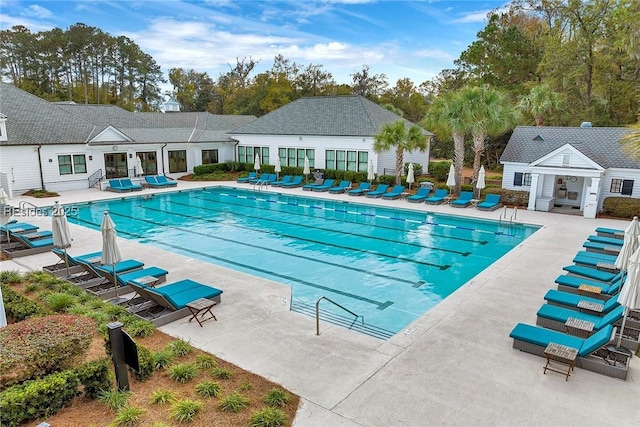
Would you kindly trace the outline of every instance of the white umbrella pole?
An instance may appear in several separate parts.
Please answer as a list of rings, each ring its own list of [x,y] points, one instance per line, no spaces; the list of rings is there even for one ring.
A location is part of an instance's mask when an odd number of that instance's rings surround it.
[[[116,266],[117,265],[113,264],[113,276],[114,280],[115,296],[115,301],[117,305],[119,297],[118,292],[118,284],[116,274]]]
[[[625,307],[624,314],[622,322],[616,347],[619,348],[621,347],[622,339],[624,330],[629,308],[627,307]]]
[[[66,248],[63,248],[64,255],[65,259],[65,263],[67,275],[68,277],[70,274],[69,268],[68,255],[66,251]]]

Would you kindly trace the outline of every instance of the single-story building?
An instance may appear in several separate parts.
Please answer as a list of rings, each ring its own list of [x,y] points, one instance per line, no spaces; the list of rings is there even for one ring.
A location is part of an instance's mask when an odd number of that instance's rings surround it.
[[[588,122],[579,127],[546,127],[520,126],[515,129],[500,159],[504,167],[502,185],[504,189],[529,191],[528,210],[548,211],[558,205],[571,206],[583,212],[585,218],[595,218],[597,212],[601,211],[603,200],[608,197],[615,196],[640,197],[640,185],[636,185],[635,181],[640,179],[640,164],[623,153],[620,140],[631,129],[619,127],[593,127]]]
[[[282,166],[302,167],[306,155],[312,169],[367,172],[369,160],[373,160],[374,169],[377,174],[395,175],[396,162],[395,149],[376,154],[373,149],[374,136],[380,132],[385,124],[390,124],[404,119],[408,128],[412,123],[362,96],[323,96],[301,98],[233,130],[229,133],[238,143],[237,152],[239,161],[249,163],[253,161],[255,154],[259,154],[263,163],[275,164],[275,156],[279,156]],[[404,153],[404,163],[410,162],[422,165],[423,173],[428,172],[429,149],[423,152]],[[431,138],[433,134],[423,129],[424,134]]]

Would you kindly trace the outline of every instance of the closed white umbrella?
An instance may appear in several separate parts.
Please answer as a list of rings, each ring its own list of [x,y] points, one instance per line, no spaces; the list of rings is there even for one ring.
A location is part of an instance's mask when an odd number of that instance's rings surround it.
[[[4,205],[8,204],[8,195],[2,186],[1,188],[0,186],[0,204]]]
[[[640,236],[640,223],[637,216],[635,216],[627,228],[625,229],[623,245],[614,263],[616,267],[622,270],[627,270],[628,263],[631,256],[640,246],[640,242],[637,237]]]
[[[375,174],[373,160],[374,159],[370,159],[368,164],[367,177],[370,183],[375,179]]]
[[[136,158],[136,175],[141,176],[145,174],[142,164],[142,160],[138,155]]]
[[[455,187],[456,183],[455,178],[455,169],[453,163],[450,165],[450,169],[449,171],[447,180],[446,184],[449,188],[450,186],[450,192],[452,187]]]
[[[416,181],[415,180],[414,169],[413,163],[410,162],[408,167],[408,171],[406,181],[409,185],[409,191],[411,188],[411,184]]]
[[[65,263],[68,276],[69,274],[69,270],[68,259],[66,249],[67,247],[71,246],[71,239],[66,213],[62,206],[60,206],[58,201],[56,201],[52,211],[52,234],[54,246],[62,249],[64,253]]]
[[[101,226],[102,237],[103,239],[101,261],[103,265],[111,265],[113,268],[113,273],[115,292],[115,301],[118,302],[118,288],[115,265],[123,259],[117,244],[116,233],[116,228],[115,224],[110,217],[108,211],[105,210]]]
[[[279,154],[276,158],[276,163],[274,169],[277,175],[278,180],[279,178],[279,174],[281,171],[281,160]]]
[[[4,225],[8,222],[11,215],[11,209],[8,205],[8,196],[3,187],[0,187],[0,203],[1,207],[0,216],[0,225]]]
[[[629,259],[626,278],[621,290],[617,298],[618,303],[625,307],[625,311],[617,344],[617,347],[621,347],[622,337],[629,310],[635,310],[640,309],[640,249],[637,249],[631,256]]]
[[[3,301],[2,292],[0,288],[0,328],[7,326],[6,314]]]
[[[310,173],[310,166],[308,157],[305,154],[304,162],[303,173],[305,176],[306,178]]]
[[[254,161],[254,169],[256,172],[260,170],[260,158],[259,154],[256,153]]]
[[[486,188],[485,179],[485,171],[484,166],[481,166],[478,175],[476,185],[477,190],[478,188],[478,198],[480,198],[480,194],[482,189]]]

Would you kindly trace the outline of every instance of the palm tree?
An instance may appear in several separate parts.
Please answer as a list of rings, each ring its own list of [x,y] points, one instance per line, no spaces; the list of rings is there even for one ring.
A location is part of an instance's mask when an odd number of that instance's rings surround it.
[[[622,148],[625,153],[635,160],[640,161],[640,124],[638,124],[630,127],[632,130],[621,139]]]
[[[461,91],[455,92],[448,92],[443,96],[438,97],[431,106],[423,122],[423,126],[436,134],[440,140],[452,139],[454,144],[454,157],[453,162],[455,173],[455,178],[456,184],[454,193],[460,194],[462,179],[462,172],[464,164],[465,136],[469,130],[469,124],[466,118],[468,106],[461,95]]]
[[[557,111],[561,111],[564,107],[564,103],[560,95],[551,89],[551,87],[546,84],[542,84],[537,86],[532,87],[529,94],[520,96],[518,98],[518,108],[523,111],[531,114],[535,121],[535,126],[543,126],[545,116]]]
[[[514,128],[521,119],[519,111],[513,107],[505,92],[487,86],[480,87],[471,87],[462,89],[461,95],[468,105],[466,111],[473,143],[474,158],[472,182],[476,182],[481,165],[483,155],[484,155],[486,138],[490,136],[498,136],[505,132]]]
[[[424,152],[428,146],[428,138],[420,127],[413,125],[408,128],[405,125],[405,120],[399,120],[393,123],[384,125],[379,133],[374,136],[375,141],[373,146],[373,150],[378,153],[390,150],[395,146],[396,156],[396,185],[400,185],[403,170],[404,152],[412,152],[417,150]]]

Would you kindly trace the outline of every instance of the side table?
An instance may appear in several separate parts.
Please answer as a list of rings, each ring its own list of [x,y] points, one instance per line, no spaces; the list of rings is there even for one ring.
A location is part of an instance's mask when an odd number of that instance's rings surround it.
[[[571,371],[573,371],[576,357],[578,353],[578,349],[558,344],[553,342],[548,344],[544,351],[546,362],[543,373],[546,374],[547,370],[559,373],[565,375],[565,381],[568,381],[568,377],[571,375]],[[567,366],[566,372],[555,368],[549,365],[554,361]]]
[[[207,320],[213,319],[217,321],[216,316],[212,313],[212,309],[216,304],[216,302],[212,300],[204,298],[199,299],[194,301],[187,304],[186,305],[192,315],[188,322],[194,319],[199,323],[200,327],[202,327],[202,323]],[[205,316],[208,312],[211,316],[205,319],[204,316]]]
[[[594,323],[588,321],[575,318],[569,316],[565,323],[566,332],[571,335],[577,336],[583,338],[587,338],[593,333]]]
[[[601,294],[602,290],[600,287],[591,285],[584,284],[580,284],[578,288],[578,294],[584,296],[596,296],[596,297]]]
[[[602,313],[604,306],[603,304],[585,300],[582,300],[578,302],[577,307],[588,312],[591,312]]]

